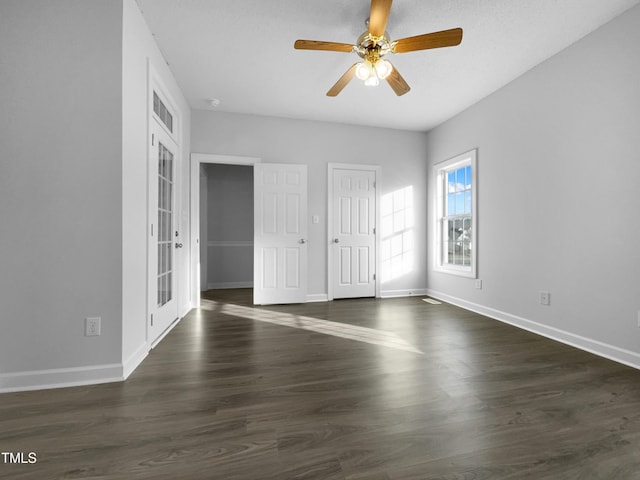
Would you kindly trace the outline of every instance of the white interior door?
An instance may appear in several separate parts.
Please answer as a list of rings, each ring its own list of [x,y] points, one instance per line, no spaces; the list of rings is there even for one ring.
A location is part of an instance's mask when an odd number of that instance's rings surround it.
[[[332,214],[330,258],[333,264],[331,279],[333,298],[373,297],[376,293],[375,273],[376,245],[375,227],[376,211],[376,172],[372,170],[363,170],[335,168],[332,173],[332,192],[330,192],[332,203]]]
[[[307,286],[307,165],[277,164],[255,164],[254,169],[254,304],[302,303],[306,301]]]
[[[178,310],[176,290],[175,249],[182,245],[177,241],[175,196],[176,186],[175,180],[177,156],[177,146],[170,136],[153,121],[152,143],[150,151],[149,168],[149,216],[150,220],[149,237],[149,321],[148,338],[151,343],[155,342],[162,334],[178,317]]]

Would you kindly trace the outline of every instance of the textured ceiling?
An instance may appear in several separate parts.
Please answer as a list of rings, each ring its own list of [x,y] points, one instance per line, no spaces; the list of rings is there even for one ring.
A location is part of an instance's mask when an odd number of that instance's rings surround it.
[[[463,27],[464,37],[461,46],[387,56],[412,88],[408,94],[398,98],[386,83],[370,88],[355,78],[336,99],[325,96],[326,92],[359,57],[354,53],[343,53],[293,50],[296,38],[353,43],[364,30],[370,7],[370,0],[137,0],[146,21],[188,101],[193,109],[212,109],[206,99],[219,98],[218,111],[266,115],[423,131],[429,130],[475,103],[636,4],[639,0],[395,0],[386,29],[392,40],[457,27]]]

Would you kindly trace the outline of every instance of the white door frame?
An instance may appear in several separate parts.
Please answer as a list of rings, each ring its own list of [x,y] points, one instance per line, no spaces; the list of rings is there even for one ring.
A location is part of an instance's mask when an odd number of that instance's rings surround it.
[[[376,222],[375,239],[375,270],[376,274],[375,281],[375,294],[376,298],[381,298],[380,287],[380,237],[378,232],[380,223],[380,177],[381,167],[377,165],[337,163],[328,163],[327,213],[327,294],[329,302],[334,299],[333,287],[334,267],[334,256],[333,239],[335,236],[333,230],[333,182],[334,170],[374,171],[375,175],[375,207],[376,211],[375,218]]]
[[[200,194],[200,168],[201,164],[223,164],[252,166],[258,163],[262,162],[262,158],[228,155],[192,153],[190,158],[191,164],[190,195],[190,229],[191,227],[189,248],[191,275],[190,291],[191,303],[195,308],[200,308],[200,208],[199,204]]]
[[[158,183],[157,177],[151,178],[150,162],[157,162],[157,158],[153,158],[156,139],[154,137],[156,130],[161,130],[175,143],[174,164],[174,229],[181,230],[182,225],[180,220],[182,183],[181,170],[183,159],[181,153],[182,126],[183,121],[176,103],[162,79],[148,59],[147,63],[148,77],[147,100],[147,187],[147,298],[147,312],[145,324],[145,338],[149,347],[154,348],[164,338],[177,322],[176,320],[155,338],[151,338],[151,319],[156,310],[153,306],[157,287],[156,278],[152,276],[153,271],[151,264],[157,262],[157,258],[150,258],[150,242],[154,241],[151,234],[152,225],[157,222],[157,210],[153,205],[157,204],[157,198],[151,200],[150,196],[151,186],[149,182]],[[154,107],[154,93],[156,93],[173,118],[173,128],[169,129],[162,119],[155,114]],[[178,253],[174,251],[174,270],[176,312],[179,320],[180,310],[179,298],[182,286],[178,278],[180,262],[177,261]]]

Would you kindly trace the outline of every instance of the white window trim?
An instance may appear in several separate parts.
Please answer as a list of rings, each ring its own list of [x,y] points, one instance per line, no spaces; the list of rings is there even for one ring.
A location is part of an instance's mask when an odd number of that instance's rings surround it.
[[[179,146],[180,144],[182,125],[182,121],[177,104],[170,94],[168,89],[162,79],[149,60],[148,65],[149,74],[148,89],[148,106],[149,118],[154,120]],[[173,129],[169,130],[162,119],[155,113],[153,106],[153,97],[154,91],[173,117]]]
[[[478,251],[477,236],[478,226],[477,221],[478,217],[477,202],[477,148],[434,165],[433,172],[436,183],[435,222],[435,254],[434,269],[439,272],[447,273],[470,278],[477,278],[477,261]],[[462,165],[471,165],[472,175],[472,215],[472,239],[472,252],[471,265],[467,266],[451,265],[444,262],[443,222],[445,201],[445,172],[458,167]]]

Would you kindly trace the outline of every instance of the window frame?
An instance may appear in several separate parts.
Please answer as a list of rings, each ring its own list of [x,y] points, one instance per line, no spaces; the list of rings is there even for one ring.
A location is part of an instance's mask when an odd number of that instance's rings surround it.
[[[147,94],[149,122],[153,119],[169,136],[178,146],[181,144],[182,132],[182,117],[176,102],[161,77],[151,63],[148,62],[149,77],[148,82],[148,90]],[[171,128],[166,124],[165,119],[156,112],[154,107],[155,101],[154,96],[157,96],[158,101],[162,103],[167,112],[171,117]],[[151,144],[151,137],[148,142]]]
[[[477,196],[477,149],[473,149],[442,162],[437,163],[433,167],[436,185],[435,220],[435,270],[441,272],[469,278],[477,278],[477,260],[478,252],[477,243],[478,219]],[[469,265],[458,265],[448,263],[447,241],[445,237],[447,230],[445,226],[448,219],[457,215],[448,215],[447,209],[447,177],[450,172],[467,166],[471,166],[471,257]]]

